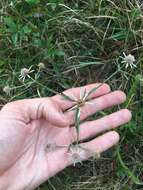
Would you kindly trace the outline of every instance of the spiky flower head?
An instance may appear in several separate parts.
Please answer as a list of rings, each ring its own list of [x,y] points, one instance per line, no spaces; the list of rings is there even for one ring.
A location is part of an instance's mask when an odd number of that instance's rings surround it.
[[[8,85],[3,88],[3,92],[4,92],[8,95],[10,95],[11,89],[9,85]]]
[[[85,150],[81,147],[78,145],[71,145],[70,149],[69,150],[68,155],[70,156],[71,162],[72,162],[74,166],[78,163],[82,163],[82,161],[86,159],[87,155],[86,150]]]
[[[127,69],[129,67],[132,69],[134,66],[136,68],[138,66],[133,63],[136,61],[134,55],[130,54],[127,55],[123,52],[124,57],[120,56],[122,58],[122,62],[120,63],[125,63],[125,68]]]
[[[21,73],[19,76],[20,81],[22,78],[23,83],[26,77],[30,78],[30,75],[29,74],[35,71],[30,69],[33,67],[31,65],[29,69],[25,68],[22,68],[20,73]]]

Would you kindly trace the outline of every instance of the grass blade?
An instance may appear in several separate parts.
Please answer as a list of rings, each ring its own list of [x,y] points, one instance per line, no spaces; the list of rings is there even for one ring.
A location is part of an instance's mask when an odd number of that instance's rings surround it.
[[[75,100],[71,98],[71,97],[67,95],[62,92],[60,93],[62,97],[63,96],[65,100],[69,100],[70,101],[75,102]]]
[[[143,182],[139,182],[141,181],[137,178],[139,177],[136,177],[132,171],[130,171],[130,170],[125,164],[122,159],[120,154],[119,147],[117,149],[117,155],[119,162],[124,170],[127,174],[132,180],[134,183],[134,184],[139,185],[143,185]]]

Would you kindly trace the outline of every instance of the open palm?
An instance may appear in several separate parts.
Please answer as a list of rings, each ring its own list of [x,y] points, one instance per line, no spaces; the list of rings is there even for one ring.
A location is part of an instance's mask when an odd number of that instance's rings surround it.
[[[76,131],[74,127],[74,120],[75,115],[74,110],[70,111],[68,110],[74,106],[74,103],[64,99],[61,95],[55,95],[55,96],[48,98],[27,99],[9,103],[3,107],[3,108],[0,112],[0,190],[21,190],[25,189],[28,190],[33,189],[61,170],[73,163],[73,159],[69,153],[69,145],[75,141],[76,141]],[[90,151],[85,153],[83,150],[84,157],[80,156],[83,160],[87,159],[96,152],[103,152],[117,143],[119,139],[118,133],[113,131],[104,134],[98,137],[94,138],[97,134],[114,128],[129,121],[131,117],[130,111],[124,109],[94,121],[85,121],[80,126],[80,140],[87,139],[93,137],[93,139],[85,143],[80,143],[83,147]],[[120,91],[110,92],[109,85],[104,84],[89,96],[89,101],[90,103],[81,108],[81,114],[80,119],[84,120],[89,116],[101,110],[121,103],[125,101],[126,97],[124,93]],[[73,96],[78,99],[80,95],[80,88],[74,88],[63,92],[69,96]],[[83,88],[89,91],[94,87],[100,84],[92,84],[81,88]]]

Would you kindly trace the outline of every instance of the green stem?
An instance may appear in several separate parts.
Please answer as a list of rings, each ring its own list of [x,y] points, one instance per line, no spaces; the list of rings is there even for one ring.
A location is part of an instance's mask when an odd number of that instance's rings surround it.
[[[29,77],[33,82],[46,89],[50,92],[54,93],[55,94],[60,94],[58,92],[40,83],[31,77]]]
[[[87,99],[89,96],[90,95],[103,85],[103,83],[101,83],[101,84],[96,87],[95,87],[90,91],[88,93],[85,99]],[[109,80],[119,72],[122,71],[120,70],[122,69],[118,70],[115,72],[109,77],[103,82],[105,83],[109,81]]]

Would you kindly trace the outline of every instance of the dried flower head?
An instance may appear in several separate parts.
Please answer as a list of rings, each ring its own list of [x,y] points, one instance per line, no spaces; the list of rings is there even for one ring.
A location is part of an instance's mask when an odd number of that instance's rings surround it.
[[[8,84],[7,87],[6,85],[3,89],[3,93],[4,92],[8,95],[10,95],[11,89]]]
[[[38,66],[40,70],[45,69],[45,64],[41,62],[38,64]]]
[[[73,107],[69,109],[69,111],[74,110],[78,109],[76,108],[80,108],[80,109],[86,105],[88,104],[92,104],[92,103],[87,101],[88,95],[87,91],[86,93],[86,87],[85,89],[81,88],[80,91],[80,97],[78,98],[72,95],[70,96],[73,102],[75,102],[75,106],[73,106]]]
[[[32,66],[28,69],[26,68],[22,68],[21,70],[21,74],[19,76],[20,81],[22,79],[23,81],[23,83],[26,77],[30,78],[30,75],[29,74],[35,71],[30,69],[32,68]]]
[[[123,52],[124,57],[120,56],[123,60],[121,63],[125,63],[126,64],[125,67],[127,69],[129,67],[133,68],[134,66],[136,69],[137,66],[133,63],[136,61],[134,56],[130,54],[128,55],[127,55]]]
[[[78,145],[71,145],[70,149],[69,150],[68,155],[70,156],[71,162],[72,162],[74,166],[78,163],[82,163],[82,161],[86,159],[86,154],[87,156],[86,150],[81,147]]]

